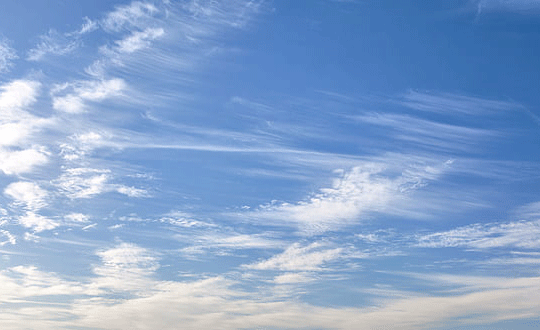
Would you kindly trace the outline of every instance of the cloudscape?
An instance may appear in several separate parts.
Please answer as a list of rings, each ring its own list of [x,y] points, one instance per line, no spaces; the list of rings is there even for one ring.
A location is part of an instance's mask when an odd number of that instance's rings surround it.
[[[387,1],[361,0],[142,0],[50,1],[20,0],[0,4],[0,329],[536,329],[540,327],[540,61],[540,0]]]

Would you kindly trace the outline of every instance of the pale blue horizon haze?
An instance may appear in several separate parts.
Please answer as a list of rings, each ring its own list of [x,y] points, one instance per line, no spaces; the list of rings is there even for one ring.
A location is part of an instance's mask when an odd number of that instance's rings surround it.
[[[537,329],[540,325],[540,63],[540,0],[379,1],[333,0],[293,1],[271,0],[40,1],[3,1],[0,8],[0,329]]]

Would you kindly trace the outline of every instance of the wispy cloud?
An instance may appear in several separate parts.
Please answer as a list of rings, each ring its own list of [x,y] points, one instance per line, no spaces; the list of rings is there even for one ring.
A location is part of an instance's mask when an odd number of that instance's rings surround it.
[[[410,194],[426,185],[431,180],[437,179],[452,162],[448,161],[438,165],[410,166],[401,169],[401,173],[396,174],[393,168],[389,168],[383,163],[367,162],[348,171],[341,171],[341,177],[335,178],[332,187],[320,189],[320,191],[304,201],[293,203],[273,203],[261,206],[258,210],[246,213],[249,217],[261,219],[267,218],[286,224],[293,224],[298,226],[300,230],[306,234],[314,234],[337,229],[341,227],[361,221],[362,217],[367,218],[369,214],[375,212],[391,214],[406,214],[409,210],[404,202]]]
[[[98,102],[113,97],[121,96],[123,91],[128,87],[123,79],[115,78],[108,80],[81,81],[73,83],[69,83],[57,86],[52,90],[53,108],[57,110],[69,113],[79,113],[85,110],[86,106],[86,102]]]
[[[540,222],[536,220],[532,221],[522,221],[505,223],[499,224],[495,223],[487,224],[475,224],[457,228],[452,230],[425,235],[418,237],[418,246],[430,248],[455,247],[462,247],[478,249],[485,249],[503,247],[508,247],[534,249],[540,247],[540,241],[537,240],[540,233]]]
[[[14,235],[12,235],[9,231],[5,230],[0,230],[0,234],[2,234],[3,235],[5,240],[0,242],[0,246],[3,246],[7,244],[15,245],[17,241]]]
[[[53,182],[62,191],[71,199],[88,198],[107,192],[115,191],[130,197],[145,197],[149,194],[145,190],[119,184],[110,183],[111,175],[110,170],[105,170],[89,168],[69,168]]]
[[[316,242],[303,247],[300,244],[296,243],[287,248],[284,252],[273,257],[267,260],[261,261],[257,263],[243,266],[244,268],[256,270],[300,271],[320,271],[324,269],[324,265],[342,257],[344,250],[341,248],[333,248],[325,244]]]
[[[77,38],[73,38],[60,33],[55,30],[51,29],[47,34],[40,36],[40,40],[38,44],[28,52],[27,60],[32,61],[38,61],[42,60],[45,56],[49,55],[60,56],[66,55],[71,53],[81,46],[81,41]]]
[[[403,95],[403,99],[400,103],[412,109],[421,111],[438,113],[448,115],[473,115],[498,114],[511,110],[522,109],[523,105],[510,101],[505,101],[493,100],[457,94],[425,92],[415,91],[412,90]]]
[[[150,46],[152,41],[164,35],[165,31],[161,28],[148,28],[143,31],[136,31],[127,37],[121,40],[116,41],[117,47],[117,51],[121,53],[131,53],[136,51]]]
[[[146,2],[134,1],[128,5],[118,6],[112,11],[108,13],[100,23],[105,30],[114,32],[118,32],[124,29],[132,29],[133,27],[140,28],[141,26],[145,26],[152,17],[159,12],[158,8],[153,4]]]
[[[462,126],[446,124],[431,120],[422,119],[414,116],[383,113],[373,113],[354,117],[354,119],[367,124],[375,125],[391,129],[393,134],[385,130],[385,134],[402,141],[411,143],[413,147],[417,148],[423,146],[428,147],[439,152],[446,150],[451,151],[468,150],[480,145],[482,141],[486,141],[495,137],[500,133],[484,129]]]
[[[28,210],[38,210],[42,208],[47,205],[46,200],[48,196],[48,192],[35,183],[31,182],[20,181],[9,184],[4,190],[4,194],[9,197],[12,198],[17,205],[21,205]]]
[[[96,252],[102,261],[101,265],[96,266],[92,271],[98,276],[93,282],[92,287],[101,288],[116,291],[137,291],[144,287],[151,289],[152,280],[152,276],[159,267],[156,256],[146,249],[134,244],[128,243],[122,243],[114,247]]]
[[[540,9],[540,1],[536,0],[476,0],[477,5],[478,15],[484,12],[495,11],[510,11],[526,13],[532,11],[538,12],[536,11]]]
[[[0,73],[6,72],[7,71],[11,68],[13,64],[13,60],[17,59],[18,57],[15,50],[11,48],[9,43],[8,40],[0,36]]]

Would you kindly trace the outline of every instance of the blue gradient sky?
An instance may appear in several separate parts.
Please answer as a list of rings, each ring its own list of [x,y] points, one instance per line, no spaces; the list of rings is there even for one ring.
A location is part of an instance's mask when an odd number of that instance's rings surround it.
[[[187,1],[47,1],[14,1],[2,4],[0,12],[0,325],[1,329],[434,329],[537,329],[540,321],[540,155],[539,65],[540,39],[540,0],[425,1],[366,1],[344,0],[292,1]]]

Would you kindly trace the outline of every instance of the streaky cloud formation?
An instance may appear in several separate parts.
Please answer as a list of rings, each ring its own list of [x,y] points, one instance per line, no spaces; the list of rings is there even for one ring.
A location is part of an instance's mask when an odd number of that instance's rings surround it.
[[[8,40],[4,38],[0,37],[0,73],[2,73],[7,71],[13,66],[12,61],[18,58],[18,57],[15,50],[14,49],[10,47]]]

